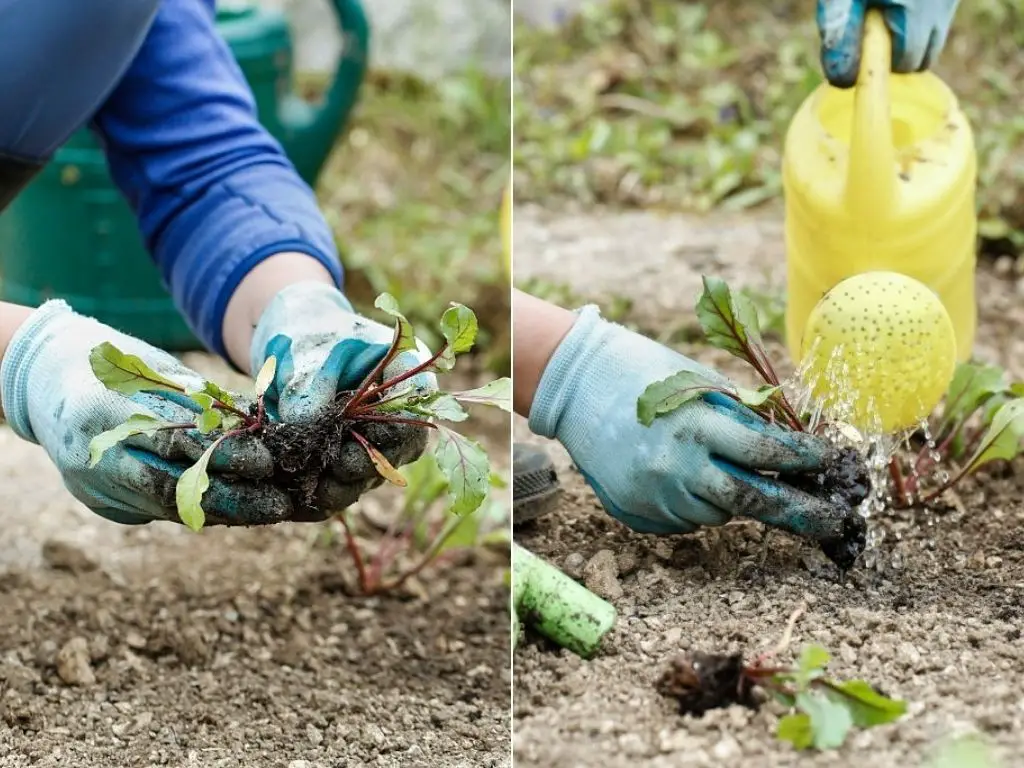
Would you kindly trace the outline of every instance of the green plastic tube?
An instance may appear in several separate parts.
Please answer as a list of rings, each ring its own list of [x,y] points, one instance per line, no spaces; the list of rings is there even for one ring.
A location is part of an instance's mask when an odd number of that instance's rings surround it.
[[[554,642],[586,659],[595,653],[604,637],[614,624],[617,614],[613,605],[598,596],[555,567],[513,542],[512,547],[513,615],[516,626],[513,633],[517,645],[521,635],[520,622],[526,623],[533,629]]]

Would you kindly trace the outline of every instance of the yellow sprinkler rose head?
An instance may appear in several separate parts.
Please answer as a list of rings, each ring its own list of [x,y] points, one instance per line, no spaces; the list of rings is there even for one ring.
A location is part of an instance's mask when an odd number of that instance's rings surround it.
[[[893,433],[915,426],[933,411],[950,386],[956,363],[956,341],[951,320],[939,297],[925,284],[899,273],[878,271],[859,274],[840,282],[821,299],[810,315],[803,335],[801,368],[812,395],[836,417],[867,433]]]

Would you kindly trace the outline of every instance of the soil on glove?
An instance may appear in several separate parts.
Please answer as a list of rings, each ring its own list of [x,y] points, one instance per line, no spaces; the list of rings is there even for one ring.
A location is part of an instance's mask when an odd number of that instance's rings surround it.
[[[171,523],[126,528],[96,518],[70,497],[42,450],[19,441],[7,428],[0,430],[0,473],[6,502],[0,548],[0,767],[149,768],[153,766],[239,768],[334,768],[338,766],[409,766],[466,768],[509,765],[509,649],[507,588],[501,578],[508,554],[486,550],[422,578],[403,593],[369,599],[350,595],[353,567],[341,548],[316,542],[322,525],[288,525],[248,530],[208,529],[197,536]],[[507,474],[507,430],[497,417],[483,440]],[[364,503],[383,516],[399,498],[384,487]],[[226,384],[223,368],[204,368]]]
[[[837,568],[817,546],[775,531],[764,546],[764,527],[746,520],[687,536],[658,537],[632,533],[607,515],[559,445],[533,437],[519,420],[515,435],[551,450],[564,490],[559,508],[516,531],[516,539],[611,600],[620,616],[598,656],[587,662],[530,636],[515,653],[514,751],[517,768],[676,768],[680,766],[925,766],[942,741],[963,732],[981,731],[1005,766],[1024,766],[1024,641],[1024,460],[964,483],[943,510],[890,512],[870,524],[885,536],[840,581]],[[530,208],[516,210],[517,275],[568,285],[581,301],[632,303],[627,322],[750,385],[755,382],[742,363],[723,353],[693,344],[701,273],[720,275],[732,285],[767,290],[784,284],[781,213],[706,219],[636,213],[557,214]],[[856,733],[837,752],[801,754],[773,737],[780,712],[774,701],[755,710],[739,704],[693,716],[658,691],[659,679],[676,656],[698,652],[752,657],[775,646],[792,612],[802,603],[808,606],[781,661],[788,663],[805,643],[821,643],[834,654],[829,673],[841,678],[860,677],[910,704],[902,722]],[[1015,287],[1012,271],[985,264],[979,277],[980,321],[977,355],[1024,378],[1024,293]],[[773,359],[786,360],[784,348],[771,344]]]

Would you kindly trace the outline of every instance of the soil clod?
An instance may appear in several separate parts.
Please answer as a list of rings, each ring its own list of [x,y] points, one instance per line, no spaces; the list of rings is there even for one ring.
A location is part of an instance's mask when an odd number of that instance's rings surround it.
[[[822,550],[839,569],[844,572],[850,569],[864,550],[867,542],[867,522],[856,508],[867,499],[872,487],[866,461],[854,448],[842,448],[826,461],[824,472],[788,475],[779,478],[788,484],[825,500],[844,513],[841,536],[819,542]]]
[[[657,683],[657,690],[663,695],[674,699],[678,702],[681,714],[691,714],[699,717],[709,710],[738,704],[755,710],[760,703],[749,680],[743,675],[744,667],[742,654],[723,655],[695,652],[674,658]]]

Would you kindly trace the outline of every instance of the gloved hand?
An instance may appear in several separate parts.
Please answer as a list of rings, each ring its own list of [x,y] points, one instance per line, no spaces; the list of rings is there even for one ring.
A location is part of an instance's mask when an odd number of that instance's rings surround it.
[[[818,0],[816,17],[821,39],[821,61],[826,78],[833,86],[848,88],[855,84],[859,72],[862,36],[866,11],[871,8],[880,8],[893,38],[892,59],[892,71],[899,73],[923,71],[933,66],[945,43],[959,0]]]
[[[176,512],[175,487],[179,475],[198,459],[212,440],[194,429],[161,431],[152,436],[135,436],[109,449],[95,467],[89,468],[89,443],[95,435],[122,424],[131,414],[146,413],[173,423],[192,422],[198,409],[186,396],[175,401],[173,394],[139,393],[130,398],[107,389],[93,374],[88,357],[93,347],[108,341],[125,353],[136,355],[159,374],[188,386],[201,386],[202,378],[170,355],[89,318],[75,314],[63,301],[49,301],[33,312],[14,335],[0,367],[4,413],[12,429],[23,438],[41,445],[59,470],[70,493],[94,512],[117,523],[138,524],[160,519],[181,522]],[[261,480],[272,473],[271,455],[256,439],[240,437],[227,439],[214,454],[208,469],[211,484],[202,499],[207,524],[252,525],[274,523],[291,518],[292,504],[286,493]]]
[[[251,370],[258,371],[269,356],[277,357],[276,375],[264,398],[271,417],[293,424],[312,423],[327,412],[339,392],[356,389],[390,348],[394,328],[359,316],[337,288],[320,282],[301,282],[282,289],[262,313],[251,346]],[[379,486],[383,480],[370,463],[363,448],[354,441],[319,484],[316,509],[300,512],[307,519],[323,519],[351,505],[365,492]],[[366,435],[395,467],[410,463],[422,454],[427,442],[426,430],[415,426],[375,424],[385,429],[367,430]],[[391,379],[430,358],[430,353],[421,342],[417,350],[402,351],[383,371],[383,380]],[[435,375],[422,372],[400,384],[403,389],[411,385],[422,392],[438,389]]]
[[[823,440],[805,433],[795,433],[767,423],[747,408],[716,392],[691,402],[645,426],[637,420],[637,400],[649,384],[683,370],[691,370],[728,385],[718,374],[654,341],[601,319],[595,306],[585,307],[545,368],[531,407],[529,423],[533,433],[559,439],[608,512],[637,532],[665,534],[692,532],[700,526],[722,525],[737,513],[819,540],[841,534],[841,519],[829,503],[761,474],[757,470],[793,472],[820,469],[831,447]]]

